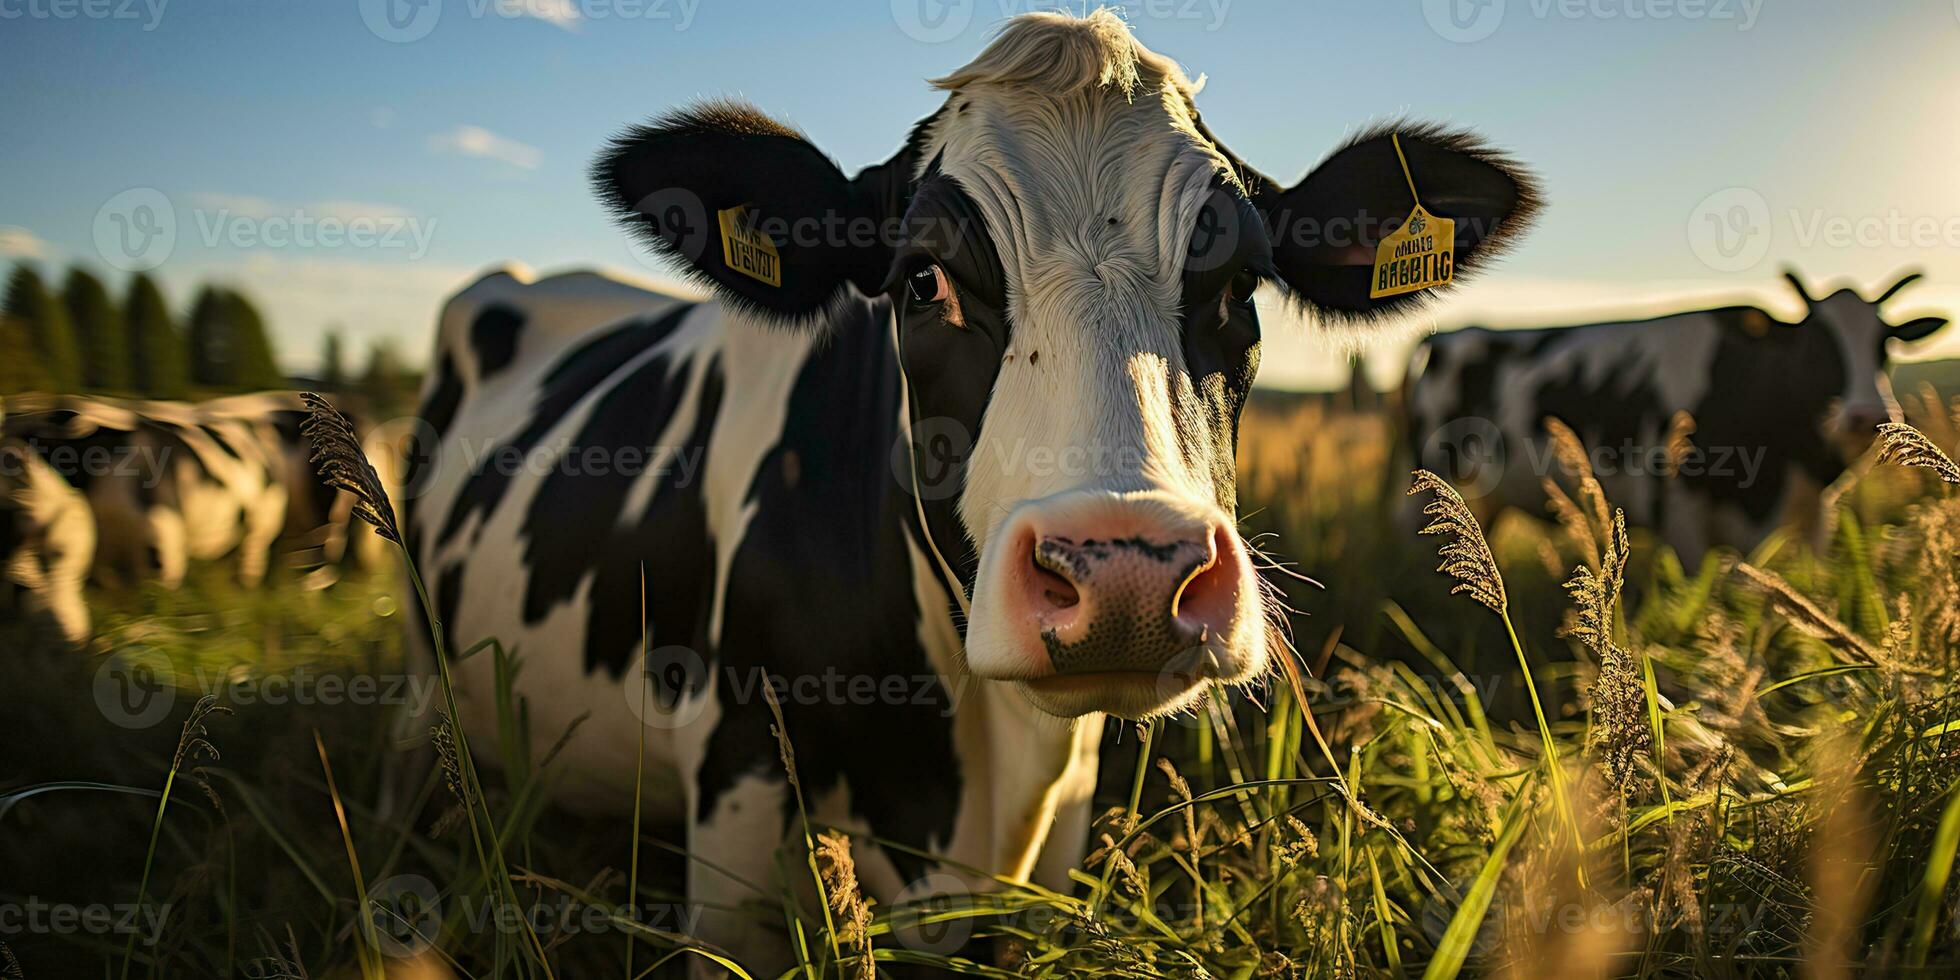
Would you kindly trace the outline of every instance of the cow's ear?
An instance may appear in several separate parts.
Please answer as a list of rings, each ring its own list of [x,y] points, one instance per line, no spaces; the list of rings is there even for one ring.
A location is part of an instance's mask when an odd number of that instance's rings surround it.
[[[716,101],[696,105],[620,134],[597,158],[590,173],[601,200],[644,243],[743,308],[783,321],[810,322],[845,290],[854,286],[868,295],[876,292],[891,262],[891,245],[882,233],[886,194],[879,174],[867,171],[868,180],[854,182],[800,134],[742,102]]]
[[[1453,282],[1463,279],[1506,248],[1529,224],[1540,204],[1535,178],[1524,168],[1473,133],[1426,124],[1398,122],[1369,129],[1343,145],[1293,187],[1283,189],[1241,165],[1253,202],[1262,212],[1271,235],[1277,272],[1295,295],[1320,312],[1338,319],[1369,319],[1423,304],[1438,288],[1377,299],[1370,297],[1375,248],[1386,234],[1400,226],[1417,202],[1409,190],[1412,179],[1422,206],[1433,215],[1455,220]]]
[[[1888,333],[1891,337],[1908,342],[1921,340],[1948,324],[1948,319],[1937,317],[1922,317],[1891,327]]]

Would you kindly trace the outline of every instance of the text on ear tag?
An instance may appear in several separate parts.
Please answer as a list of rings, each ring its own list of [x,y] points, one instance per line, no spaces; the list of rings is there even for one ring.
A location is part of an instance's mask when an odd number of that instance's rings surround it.
[[[746,204],[717,212],[724,262],[728,268],[774,287],[781,288],[781,271],[780,256],[772,240],[754,226],[748,215]]]
[[[1418,203],[1403,224],[1378,244],[1372,273],[1370,298],[1378,298],[1399,295],[1448,284],[1452,278],[1454,266],[1454,220],[1431,215]]]

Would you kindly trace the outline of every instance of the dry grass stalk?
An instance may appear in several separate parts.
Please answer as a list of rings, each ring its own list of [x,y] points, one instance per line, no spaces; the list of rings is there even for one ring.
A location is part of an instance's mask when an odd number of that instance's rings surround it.
[[[1929,469],[1945,483],[1960,484],[1960,466],[1920,431],[1909,424],[1897,422],[1886,422],[1879,425],[1880,440],[1879,461]]]
[[[1671,415],[1668,431],[1665,438],[1665,475],[1672,477],[1678,475],[1681,465],[1693,448],[1692,436],[1697,430],[1697,425],[1692,415],[1683,409]]]
[[[1481,527],[1457,491],[1437,475],[1426,470],[1416,470],[1409,495],[1430,492],[1436,498],[1424,506],[1423,513],[1434,519],[1418,533],[1446,535],[1447,539],[1438,552],[1442,561],[1436,569],[1457,580],[1450,594],[1464,592],[1493,611],[1502,614],[1507,613],[1508,601],[1498,567]]]
[[[1746,562],[1737,562],[1737,570],[1766,593],[1774,606],[1800,630],[1826,643],[1841,660],[1875,664],[1889,662],[1879,650],[1841,621],[1825,612],[1776,573],[1758,568]],[[1855,654],[1855,658],[1846,655],[1846,651]]]
[[[1576,617],[1564,633],[1580,640],[1595,656],[1600,670],[1587,695],[1593,714],[1594,726],[1588,737],[1588,748],[1598,754],[1606,775],[1624,794],[1634,790],[1653,748],[1653,731],[1649,722],[1641,670],[1634,656],[1615,642],[1615,618],[1624,582],[1624,572],[1630,549],[1624,514],[1616,509],[1602,550],[1590,566],[1579,566],[1565,586],[1576,605]]]
[[[1547,416],[1543,421],[1551,450],[1563,469],[1575,482],[1578,491],[1577,498],[1588,510],[1587,517],[1593,527],[1603,534],[1610,525],[1610,510],[1605,494],[1595,475],[1582,442],[1571,428],[1558,418]]]
[[[308,391],[300,396],[310,414],[301,424],[302,435],[313,445],[311,460],[329,485],[350,494],[354,501],[354,514],[373,527],[382,538],[400,545],[402,539],[388,495],[376,471],[365,455],[350,419],[317,394]]]
[[[854,980],[874,980],[876,975],[869,936],[872,920],[869,901],[863,895],[856,873],[849,838],[836,830],[817,833],[815,856],[839,942],[849,950],[843,965],[843,975]]]

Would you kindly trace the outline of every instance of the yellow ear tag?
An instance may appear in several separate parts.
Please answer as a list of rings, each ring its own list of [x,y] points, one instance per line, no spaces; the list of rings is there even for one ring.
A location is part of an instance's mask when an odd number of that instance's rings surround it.
[[[747,213],[747,205],[738,206],[717,212],[724,262],[728,268],[777,288],[781,288],[781,272],[780,257],[776,247],[769,237],[756,228]]]
[[[1370,298],[1390,297],[1448,284],[1452,279],[1454,268],[1454,220],[1432,215],[1421,205],[1399,143],[1399,135],[1392,135],[1392,140],[1413,198],[1417,198],[1417,203],[1403,224],[1379,243],[1372,271]]]

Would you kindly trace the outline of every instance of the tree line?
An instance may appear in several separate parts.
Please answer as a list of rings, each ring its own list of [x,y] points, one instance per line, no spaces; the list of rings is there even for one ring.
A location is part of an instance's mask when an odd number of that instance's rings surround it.
[[[181,316],[173,311],[156,282],[144,273],[133,274],[119,295],[83,266],[69,267],[58,289],[29,264],[19,263],[9,275],[0,309],[0,396],[27,391],[88,392],[159,399],[184,399],[206,394],[286,388],[291,383],[276,363],[265,318],[240,290],[205,284]],[[385,402],[398,403],[413,395],[414,380],[388,345],[373,347],[365,375],[355,380],[344,369],[341,338],[328,334],[319,385],[334,390],[359,388]]]

